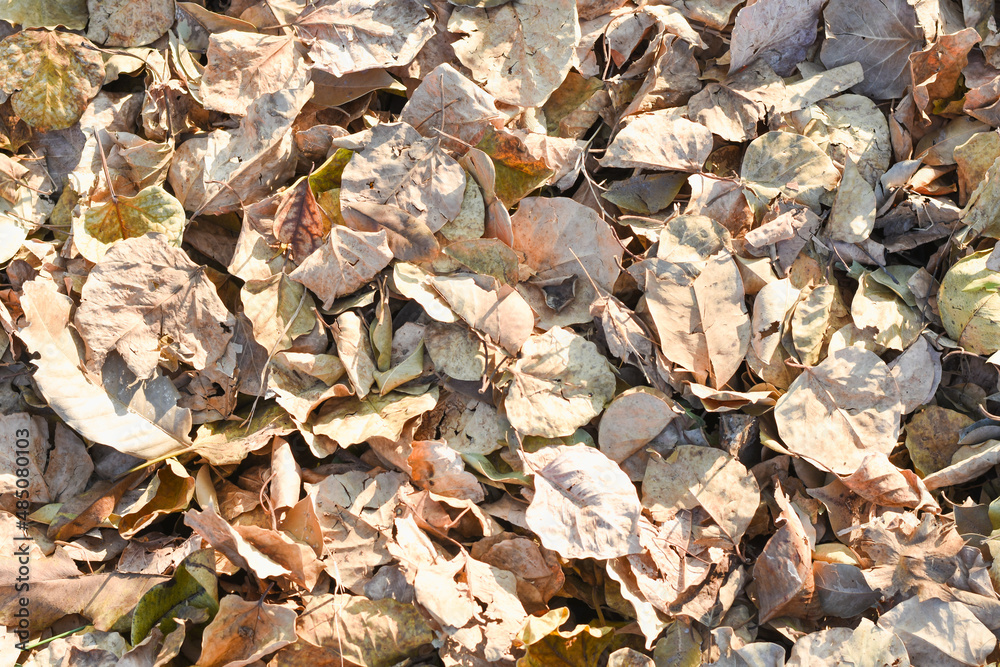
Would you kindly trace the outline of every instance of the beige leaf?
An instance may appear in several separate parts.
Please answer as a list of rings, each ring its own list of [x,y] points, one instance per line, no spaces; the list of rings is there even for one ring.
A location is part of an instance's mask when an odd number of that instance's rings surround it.
[[[337,318],[336,323],[332,330],[337,347],[338,355],[343,363],[356,394],[360,399],[366,396],[375,380],[374,375],[376,368],[370,341],[368,329],[363,320],[352,311],[346,311]]]
[[[227,522],[221,517],[212,506],[204,511],[188,510],[185,514],[184,523],[200,534],[205,541],[228,558],[232,563],[262,579],[288,576],[291,571],[269,558],[246,540]]]
[[[767,199],[771,199],[782,193],[794,200],[818,211],[821,203],[828,204],[832,202],[831,192],[836,188],[840,180],[840,174],[824,151],[808,138],[788,132],[770,132],[756,139],[748,146],[742,162],[741,175],[755,191]]]
[[[601,451],[613,461],[620,463],[643,447],[665,429],[675,417],[683,412],[679,406],[665,394],[651,387],[632,387],[614,398],[601,417],[598,433],[598,443]]]
[[[199,369],[209,368],[222,359],[236,323],[232,314],[228,312],[202,267],[192,262],[183,250],[169,246],[162,235],[148,234],[142,237],[124,240],[114,245],[101,262],[92,270],[82,291],[81,304],[73,320],[90,353],[88,367],[98,371],[112,348],[119,352],[131,370],[141,379],[152,376],[165,347],[169,346],[169,353]]]
[[[757,58],[767,62],[779,75],[788,76],[794,71],[796,65],[807,57],[806,49],[816,40],[817,25],[823,5],[822,0],[813,0],[803,3],[792,0],[761,0],[737,13],[732,35],[730,71],[737,71]]]
[[[283,90],[262,96],[252,102],[236,131],[215,130],[207,135],[189,139],[179,146],[168,174],[168,180],[176,196],[187,210],[209,215],[227,213],[262,199],[291,177],[295,166],[293,150],[292,123],[312,93],[312,85],[296,90]]]
[[[739,461],[719,449],[686,445],[681,445],[666,459],[654,452],[651,456],[642,485],[642,502],[656,521],[665,521],[680,509],[692,509],[701,506],[722,529],[723,537],[735,545],[739,544],[757,509],[760,499],[760,491],[755,479]]]
[[[923,326],[923,320],[918,309],[907,305],[897,293],[875,280],[874,275],[866,272],[859,280],[859,287],[851,304],[851,315],[857,328],[871,328],[877,332],[874,339],[877,344],[896,350],[904,350],[916,341]]]
[[[412,471],[411,478],[418,487],[430,490],[437,494],[455,498],[466,499],[476,503],[482,502],[485,498],[483,490],[475,476],[466,471],[460,454],[442,441],[428,440],[424,441],[414,441],[408,462]]]
[[[399,439],[407,421],[433,409],[438,401],[438,389],[434,387],[427,393],[415,396],[392,392],[384,396],[373,395],[362,400],[354,399],[346,399],[336,404],[329,411],[324,410],[311,426],[313,432],[328,436],[341,446],[345,447],[363,442],[376,435],[394,441]]]
[[[240,295],[245,314],[253,326],[253,337],[266,351],[269,355],[291,348],[297,338],[310,334],[317,326],[314,301],[301,285],[284,274],[278,274],[266,280],[251,280],[246,282],[241,290]]]
[[[802,133],[824,149],[835,163],[845,165],[852,156],[857,162],[858,170],[870,186],[875,187],[883,173],[889,168],[892,149],[888,124],[885,115],[871,99],[860,95],[847,94],[823,100],[802,112],[803,121]]]
[[[135,197],[119,196],[105,203],[84,207],[83,216],[73,216],[74,243],[82,255],[90,261],[100,262],[114,242],[127,238],[136,238],[151,232],[163,234],[170,245],[180,248],[186,222],[184,210],[179,201],[156,184],[142,190]]]
[[[862,176],[855,161],[848,159],[827,223],[826,232],[833,240],[849,243],[860,243],[867,239],[874,228],[876,215],[876,200],[874,190]]]
[[[266,603],[262,600],[253,601],[245,600],[238,595],[227,595],[219,601],[219,609],[211,623],[205,628],[202,638],[202,650],[197,664],[207,667],[243,667],[280,648],[296,641],[296,612],[288,607]]]
[[[458,324],[449,324],[433,322],[426,326],[424,339],[427,351],[436,369],[454,379],[468,381],[480,381],[486,370],[486,359],[485,350],[482,340],[465,326]]]
[[[610,293],[620,272],[619,266],[623,251],[612,229],[594,210],[568,198],[559,197],[545,198],[528,197],[522,200],[517,211],[511,218],[514,240],[513,248],[524,253],[527,264],[537,271],[533,281],[519,285],[518,289],[535,311],[543,315],[542,328],[589,322],[591,304],[603,294],[594,290],[593,282],[606,293]],[[534,282],[576,276],[572,298],[555,312],[548,306],[544,287],[540,287]]]
[[[93,41],[108,47],[136,47],[152,43],[164,35],[174,22],[175,16],[174,0],[88,0],[89,20],[87,27],[87,37]]]
[[[423,136],[433,139],[440,138],[445,148],[465,152],[466,146],[449,137],[454,137],[468,145],[474,145],[479,142],[487,125],[493,124],[498,130],[503,116],[497,111],[493,96],[481,89],[447,63],[442,63],[424,77],[401,111],[399,119],[413,127]]]
[[[359,232],[339,225],[334,227],[327,241],[303,261],[300,266],[289,274],[290,278],[302,284],[323,300],[323,307],[329,309],[336,299],[353,293],[369,281],[391,261],[393,255],[388,245],[385,229],[375,232]]]
[[[466,275],[432,276],[427,279],[429,284],[461,318],[474,329],[484,334],[510,354],[516,354],[530,335],[534,325],[534,315],[530,307],[517,291],[505,284],[495,288],[482,286],[488,279]]]
[[[768,541],[754,566],[754,580],[757,586],[761,619],[765,621],[778,616],[800,617],[809,615],[816,600],[813,595],[815,585],[810,542],[801,518],[779,486],[775,491],[775,499],[781,510],[781,525]]]
[[[540,107],[564,80],[574,62],[575,48],[581,37],[575,0],[521,0],[490,9],[460,7],[453,12],[448,24],[448,31],[466,35],[453,45],[460,62],[472,70],[473,77],[501,102],[524,107]]]
[[[278,37],[232,30],[210,35],[207,54],[208,64],[205,68],[199,90],[205,108],[239,116],[245,115],[252,102],[262,95],[274,93],[286,89],[298,89],[303,87],[308,79],[308,70],[295,39],[285,36]]]
[[[341,0],[320,7],[297,18],[293,24],[302,40],[310,46],[310,57],[317,68],[338,77],[351,73],[380,68],[405,65],[411,62],[421,48],[435,33],[434,22],[423,5],[415,0],[403,0],[386,4],[377,0]]]
[[[35,280],[24,284],[24,295],[21,300],[28,325],[17,333],[30,351],[40,355],[35,362],[37,369],[33,377],[43,396],[56,413],[70,426],[87,439],[107,445],[127,454],[149,459],[179,451],[187,446],[187,432],[190,428],[190,412],[181,423],[186,425],[172,433],[142,415],[156,414],[156,405],[147,405],[137,387],[132,387],[133,395],[139,395],[141,405],[134,409],[127,398],[124,402],[106,392],[84,375],[81,348],[69,326],[71,299],[57,292],[53,283]],[[170,382],[161,376],[158,380]]]
[[[890,630],[875,626],[870,619],[862,618],[856,629],[833,627],[809,634],[797,640],[793,647],[785,667],[838,667],[842,665],[854,664],[891,665],[895,667],[910,667],[911,663],[902,641]]]
[[[346,209],[363,203],[393,206],[406,212],[425,224],[434,232],[459,214],[465,194],[466,175],[464,169],[442,149],[437,140],[422,138],[418,132],[405,123],[382,123],[373,128],[370,140],[365,148],[354,155],[345,168],[342,176],[341,203]]]
[[[603,411],[604,407],[614,394],[615,378],[607,361],[598,351],[595,345],[567,329],[557,327],[544,334],[531,336],[522,346],[521,355],[512,368],[514,378],[508,390],[505,405],[510,424],[523,435],[536,435],[551,438],[570,435]]]
[[[922,600],[912,596],[879,617],[878,626],[893,633],[902,640],[911,660],[916,665],[936,665],[951,667],[985,664],[987,657],[997,645],[997,639],[989,629],[961,602],[933,598]]]
[[[887,454],[896,446],[902,411],[898,388],[888,368],[875,354],[857,347],[849,347],[837,351],[817,366],[804,369],[775,407],[774,413],[783,443],[792,452],[827,470],[846,475],[853,473],[869,453],[879,452]]]
[[[696,172],[701,170],[713,147],[712,133],[705,127],[686,118],[686,107],[681,107],[656,111],[640,115],[617,134],[600,163],[603,167],[626,168],[646,168],[656,170],[674,170]]]
[[[533,454],[523,453],[527,470],[534,474],[535,494],[526,513],[527,524],[539,537],[546,548],[554,550],[564,558],[585,558],[608,559],[641,552],[638,527],[641,509],[634,485],[620,468],[598,450],[582,445],[560,445],[543,449]]]

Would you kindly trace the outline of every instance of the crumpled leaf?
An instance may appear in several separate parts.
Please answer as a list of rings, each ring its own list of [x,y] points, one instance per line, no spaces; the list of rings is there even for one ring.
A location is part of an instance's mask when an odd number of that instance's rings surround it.
[[[105,72],[102,58],[90,42],[83,37],[69,33],[40,30],[23,30],[5,38],[0,44],[0,89],[10,94],[14,112],[34,129],[41,132],[68,128],[80,119],[90,100],[94,98],[104,81]]]
[[[781,439],[789,450],[830,471],[845,475],[854,473],[868,453],[877,452],[888,454],[896,445],[902,411],[898,388],[888,368],[875,354],[857,347],[848,347],[832,354],[817,366],[806,368],[779,400],[774,411]]]
[[[944,666],[975,665],[983,664],[997,644],[996,638],[990,630],[978,620],[966,606],[959,602],[950,602],[935,598],[923,600],[914,597],[906,600],[880,616],[878,626],[893,633],[900,638],[914,664],[932,664]]]
[[[302,284],[322,299],[324,308],[329,309],[336,299],[353,293],[369,281],[391,261],[392,253],[387,242],[386,230],[371,232],[355,231],[343,226],[335,226],[326,241],[289,274],[290,278]]]
[[[661,522],[670,519],[676,511],[701,506],[722,530],[723,537],[734,545],[738,545],[756,512],[760,497],[760,491],[755,479],[738,460],[717,449],[685,445],[680,445],[665,459],[657,453],[652,453],[643,480],[643,506],[649,510],[654,519]]]
[[[836,667],[844,664],[903,667],[910,667],[910,659],[902,642],[892,631],[874,625],[871,620],[863,618],[856,629],[835,627],[812,633],[798,639],[793,646],[786,667]]]
[[[168,173],[168,180],[176,196],[186,210],[208,215],[227,213],[264,198],[292,175],[294,167],[293,142],[290,126],[302,107],[312,94],[312,83],[300,89],[280,91],[263,95],[252,102],[236,131],[215,130],[207,135],[191,138],[180,145]]]
[[[449,32],[466,35],[453,46],[459,59],[496,99],[509,104],[525,107],[541,107],[563,81],[573,64],[576,46],[581,37],[575,0],[521,0],[490,9],[460,7],[453,12],[448,24]]]
[[[544,546],[567,558],[587,558],[608,559],[640,552],[638,525],[641,509],[634,485],[618,466],[599,451],[585,445],[546,447],[534,454],[522,453],[527,470],[534,474],[535,494],[525,516],[528,525],[540,538]]]
[[[865,81],[854,87],[855,92],[876,99],[899,98],[909,83],[909,55],[924,45],[924,32],[918,25],[913,7],[904,0],[830,0],[824,11],[826,37],[820,55],[823,64],[830,68],[857,61],[861,63],[865,73]]]
[[[781,524],[776,532],[771,536],[754,566],[754,579],[757,584],[761,621],[765,622],[777,616],[803,616],[809,614],[815,585],[810,542],[800,517],[779,487],[775,491],[775,499],[781,509]]]
[[[415,0],[402,0],[388,4],[375,0],[341,0],[305,13],[293,22],[299,36],[310,48],[310,57],[317,68],[339,77],[355,72],[407,64],[413,59],[421,48],[434,34],[434,22],[421,4]]]
[[[521,295],[508,285],[501,285],[496,289],[483,288],[483,281],[467,275],[429,277],[428,283],[458,315],[474,329],[480,331],[510,354],[516,354],[528,339],[534,326],[534,315],[529,305]],[[450,321],[446,319],[437,318],[441,321]]]
[[[474,145],[479,142],[488,125],[496,125],[501,120],[493,96],[485,92],[447,63],[442,63],[424,77],[400,113],[400,120],[415,128],[423,136],[434,139],[440,137],[444,147],[464,152],[465,146],[449,137],[454,137],[464,143]]]
[[[170,354],[200,369],[210,368],[225,355],[236,321],[224,306],[203,268],[192,262],[182,250],[169,246],[162,235],[148,234],[142,237],[124,240],[116,244],[92,271],[83,289],[81,304],[73,320],[88,348],[88,367],[98,371],[111,350],[117,350],[131,370],[141,379],[151,377],[162,355],[169,349]]]
[[[615,381],[609,365],[593,343],[566,329],[556,327],[544,334],[530,336],[521,349],[521,355],[512,368],[514,378],[508,391],[505,406],[510,424],[522,434],[549,437],[568,436],[602,412],[614,393]]]
[[[175,4],[173,0],[88,0],[89,20],[87,27],[87,38],[108,47],[136,47],[152,43],[164,35],[174,22],[175,16]]]
[[[398,440],[407,421],[433,409],[437,402],[438,394],[437,388],[433,388],[427,393],[415,397],[393,391],[383,396],[370,395],[363,400],[347,399],[340,401],[328,411],[324,411],[311,425],[312,432],[325,434],[343,447],[362,442],[374,436],[383,437],[393,441]]]

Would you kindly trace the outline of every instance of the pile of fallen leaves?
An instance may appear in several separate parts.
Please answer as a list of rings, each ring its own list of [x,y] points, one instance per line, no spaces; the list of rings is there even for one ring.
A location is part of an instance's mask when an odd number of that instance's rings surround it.
[[[46,0],[0,1],[0,414],[0,659],[32,667],[516,665],[522,666],[981,665],[1000,658],[1000,416],[1000,96],[1000,42],[993,0],[313,0]]]

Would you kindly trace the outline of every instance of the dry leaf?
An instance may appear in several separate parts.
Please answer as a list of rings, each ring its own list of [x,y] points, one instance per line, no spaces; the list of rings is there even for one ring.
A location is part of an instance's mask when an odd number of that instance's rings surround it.
[[[219,609],[211,623],[205,629],[202,638],[202,650],[198,663],[207,667],[242,667],[296,640],[296,612],[287,607],[265,603],[261,600],[256,602],[247,601],[236,595],[228,595],[219,600]]]
[[[775,406],[775,416],[782,439],[791,451],[830,471],[847,475],[855,472],[869,453],[879,452],[887,454],[896,446],[902,411],[898,388],[888,368],[874,353],[855,347],[848,347],[832,354],[817,366],[805,369]]]
[[[455,44],[455,54],[471,70],[475,79],[484,83],[486,90],[499,100],[508,104],[526,107],[540,107],[563,81],[574,62],[574,50],[581,37],[575,1],[569,0],[546,2],[542,0],[523,0],[515,4],[508,3],[492,9],[457,8],[448,23],[448,31],[466,35]]]
[[[87,37],[93,41],[108,47],[135,47],[152,43],[165,34],[174,23],[174,0],[86,0],[89,13],[89,22],[87,26]]]
[[[508,391],[505,406],[511,425],[523,435],[537,435],[545,437],[556,437],[570,435],[603,411],[604,407],[613,395],[615,386],[614,376],[607,362],[592,343],[566,329],[557,327],[544,334],[530,336],[522,347],[520,356],[512,368],[514,378]]]
[[[823,3],[817,0],[802,3],[791,0],[761,0],[756,3],[739,11],[736,16],[732,35],[730,72],[736,71],[758,58],[766,62],[778,75],[787,76],[793,72],[795,65],[806,58],[806,50],[815,41],[818,21]]]
[[[597,450],[583,445],[562,445],[543,449],[533,454],[522,454],[527,469],[534,475],[535,493],[526,515],[527,524],[540,538],[544,546],[567,558],[587,558],[608,559],[640,552],[638,525],[641,509],[633,484],[617,465]]]
[[[239,116],[245,115],[252,102],[261,95],[275,93],[285,89],[298,89],[303,87],[307,80],[307,68],[296,41],[290,37],[276,37],[231,30],[210,35],[207,54],[208,63],[204,71],[199,89],[202,101],[206,109],[228,113]]]

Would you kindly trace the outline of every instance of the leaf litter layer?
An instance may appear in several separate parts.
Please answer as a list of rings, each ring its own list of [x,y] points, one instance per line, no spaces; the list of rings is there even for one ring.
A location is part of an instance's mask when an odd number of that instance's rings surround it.
[[[1000,660],[1000,417],[1000,133],[1000,43],[991,2],[723,0],[245,0],[197,2],[118,0],[6,0],[0,7],[0,530],[6,544],[28,545],[31,617],[23,622],[18,556],[5,546],[0,559],[0,656],[26,666],[570,665],[991,665]]]

